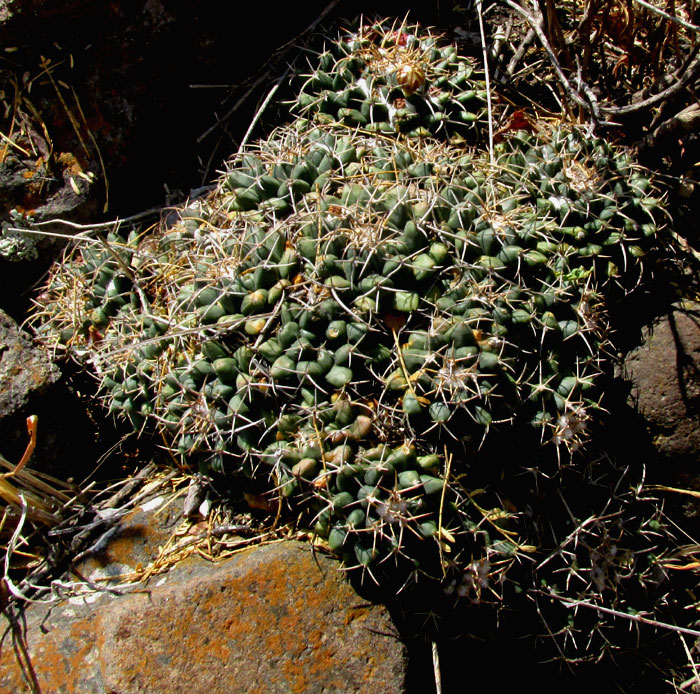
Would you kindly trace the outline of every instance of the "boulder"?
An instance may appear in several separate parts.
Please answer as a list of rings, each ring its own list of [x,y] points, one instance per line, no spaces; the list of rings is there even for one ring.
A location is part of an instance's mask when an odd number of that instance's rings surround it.
[[[331,558],[312,553],[310,546],[290,540],[253,548],[215,565],[201,560],[185,562],[168,573],[119,596],[105,592],[62,602],[52,606],[32,605],[14,629],[7,631],[0,645],[0,690],[19,694],[36,690],[62,694],[138,694],[218,693],[313,694],[322,692],[399,694],[404,691],[406,654],[385,608],[359,598]]]
[[[630,353],[626,358],[623,371],[631,386],[630,396],[633,404],[644,419],[657,451],[663,457],[677,461],[697,459],[700,454],[700,304],[693,302],[684,302],[672,306],[666,314],[647,330],[642,345]]]

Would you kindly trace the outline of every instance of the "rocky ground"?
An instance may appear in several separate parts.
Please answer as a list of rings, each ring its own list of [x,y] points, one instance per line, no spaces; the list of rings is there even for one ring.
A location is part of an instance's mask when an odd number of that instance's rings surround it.
[[[223,18],[213,3],[192,1],[175,10],[161,2],[64,3],[36,0],[10,0],[0,3],[0,83],[5,120],[0,133],[18,136],[0,146],[0,217],[4,231],[0,256],[0,438],[4,457],[19,461],[27,441],[25,418],[37,414],[40,428],[32,465],[70,484],[78,484],[122,434],[85,398],[91,382],[54,363],[22,328],[35,288],[72,230],[65,222],[81,225],[136,215],[155,221],[194,190],[207,185],[226,155],[235,149],[271,83],[291,57],[283,47],[322,17],[329,24],[351,9],[344,2],[312,2],[271,19],[268,8],[238,10]],[[72,566],[74,573],[56,579],[70,585],[71,598],[57,603],[31,605],[23,615],[7,607],[10,595],[6,584],[0,597],[9,619],[0,644],[0,690],[10,692],[239,692],[424,692],[435,686],[431,641],[420,632],[432,615],[406,616],[402,603],[355,588],[327,555],[315,554],[295,536],[275,537],[215,563],[191,554],[148,579],[126,587],[121,577],[134,575],[157,559],[173,539],[182,544],[182,496],[166,504],[182,487],[157,487],[130,510],[100,547]],[[700,447],[700,306],[673,290],[657,292],[627,334],[606,435],[647,460],[653,475],[669,487],[695,491]],[[529,644],[503,637],[488,649],[463,630],[437,642],[445,692],[463,691],[465,652],[471,667],[494,668],[509,662],[510,673],[497,674],[507,686],[557,677],[559,666],[538,666]],[[112,468],[97,475],[101,482],[135,474],[150,451],[127,444],[105,460]],[[413,18],[454,28],[462,16],[456,7],[435,3],[416,12]],[[352,11],[396,12],[390,3],[353,3]],[[11,230],[35,223],[45,236],[24,237]],[[697,499],[686,493],[684,513],[690,519],[697,517]],[[240,45],[236,36],[255,32],[255,53]],[[580,688],[597,677],[578,670]],[[95,583],[120,588],[94,592]],[[81,581],[87,592],[74,591]]]

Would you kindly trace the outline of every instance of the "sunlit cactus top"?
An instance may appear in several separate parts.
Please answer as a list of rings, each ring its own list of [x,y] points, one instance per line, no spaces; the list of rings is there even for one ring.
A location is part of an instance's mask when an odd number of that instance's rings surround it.
[[[486,123],[486,96],[483,74],[472,59],[459,55],[455,46],[441,41],[438,35],[416,26],[375,24],[348,33],[318,57],[318,61],[304,83],[296,100],[297,111],[302,115],[312,115],[320,122],[336,122],[381,133],[404,133],[417,136],[434,135],[456,139],[466,138],[475,142],[479,132],[479,125]]]

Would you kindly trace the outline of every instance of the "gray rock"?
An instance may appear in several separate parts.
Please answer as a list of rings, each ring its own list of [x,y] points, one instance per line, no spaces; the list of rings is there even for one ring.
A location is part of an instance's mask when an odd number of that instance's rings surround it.
[[[648,330],[642,345],[627,356],[624,366],[624,374],[631,384],[631,396],[633,403],[646,422],[657,450],[662,456],[678,460],[696,458],[700,453],[700,303],[684,302],[673,307],[666,316],[659,320]]]
[[[50,360],[45,352],[34,346],[29,335],[21,330],[17,324],[0,310],[0,384],[0,420],[21,411],[25,407],[32,396],[43,392],[58,379],[60,373],[58,369]]]

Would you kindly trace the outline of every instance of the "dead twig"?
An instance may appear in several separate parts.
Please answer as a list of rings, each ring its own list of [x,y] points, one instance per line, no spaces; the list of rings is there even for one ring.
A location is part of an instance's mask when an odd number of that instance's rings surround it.
[[[694,82],[700,72],[700,55],[696,48],[695,56],[686,70],[676,83],[661,92],[640,101],[624,106],[600,106],[600,112],[614,116],[622,116],[627,115],[650,108],[675,95],[687,86]]]
[[[694,102],[671,117],[665,120],[659,125],[645,138],[644,145],[645,149],[653,149],[660,146],[667,142],[680,134],[685,134],[696,132],[700,129],[700,105]]]
[[[442,684],[440,666],[439,653],[437,643],[432,640],[431,645],[432,661],[433,665],[436,694],[442,694]]]
[[[583,607],[594,610],[598,612],[627,620],[634,623],[643,624],[695,637],[700,639],[700,631],[663,622],[653,619],[637,613],[629,613],[595,604],[584,600],[575,600],[562,596],[550,591],[551,592],[544,594],[548,597],[556,599],[569,609],[575,609],[579,607]]]
[[[543,47],[547,53],[553,68],[568,98],[583,109],[591,114],[597,123],[601,120],[600,109],[597,104],[591,103],[582,97],[572,86],[565,74],[547,38],[542,29],[541,25],[534,16],[512,0],[505,0],[506,4],[523,17],[534,31]]]
[[[262,114],[269,104],[272,98],[278,89],[282,81],[285,79],[289,72],[290,68],[287,68],[283,74],[278,79],[272,88],[271,88],[263,102],[255,114],[239,146],[238,152],[241,153],[247,142],[255,126],[259,120]]]
[[[534,29],[530,28],[510,60],[506,69],[507,76],[512,77],[517,66],[523,58],[526,52],[536,35]]]
[[[489,155],[491,164],[495,164],[494,151],[494,142],[493,119],[490,78],[488,60],[488,53],[486,43],[482,7],[482,0],[477,0],[476,4],[480,33],[484,68],[487,103],[488,123],[489,145]]]
[[[658,15],[691,31],[700,32],[700,27],[699,27],[676,16],[669,14],[663,10],[643,0],[632,0],[639,5]]]

